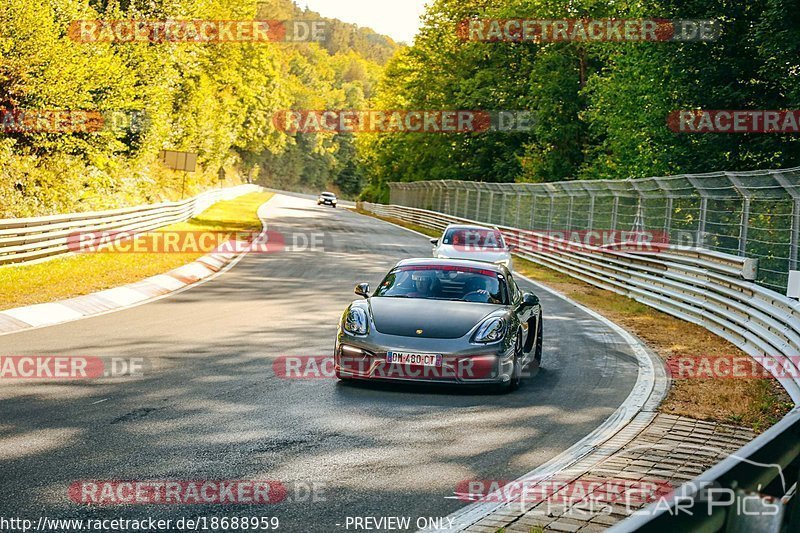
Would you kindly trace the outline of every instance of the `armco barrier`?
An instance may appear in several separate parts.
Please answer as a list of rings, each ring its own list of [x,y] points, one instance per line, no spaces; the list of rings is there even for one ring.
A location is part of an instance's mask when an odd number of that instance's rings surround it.
[[[241,195],[259,190],[257,185],[241,185],[233,187],[208,191],[183,201],[152,204],[112,210],[28,218],[4,219],[0,220],[0,265],[37,262],[70,252],[67,241],[69,235],[78,232],[108,231],[133,232],[149,231],[170,224],[187,220],[206,209],[217,201],[231,199]]]
[[[702,249],[665,246],[656,253],[636,253],[567,242],[546,234],[503,226],[498,226],[519,256],[604,289],[624,295],[669,314],[699,325],[728,340],[751,356],[771,358],[776,362],[796,364],[800,350],[800,303],[752,282],[754,265],[750,259]],[[797,466],[800,453],[800,407],[796,407],[789,415],[736,454],[705,473],[700,479],[747,491],[766,491],[778,476],[776,469],[770,474],[751,463],[779,465],[790,487],[797,477]],[[379,216],[395,218],[420,226],[440,231],[450,224],[459,223],[484,224],[432,211],[393,205],[362,203],[362,208]],[[616,527],[626,530],[638,527],[671,528],[673,523],[668,509],[623,521]],[[702,525],[708,531],[718,531],[726,521],[726,508],[719,504],[708,516],[682,517],[682,524]],[[780,365],[776,364],[773,373],[795,403],[800,403],[800,373],[795,365],[789,373],[780,375]],[[792,503],[796,508],[798,498],[792,498]]]

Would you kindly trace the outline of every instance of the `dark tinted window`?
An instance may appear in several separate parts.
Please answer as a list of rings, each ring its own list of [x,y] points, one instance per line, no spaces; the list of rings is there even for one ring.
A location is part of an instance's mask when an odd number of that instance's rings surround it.
[[[381,283],[373,296],[380,297],[435,299],[465,301],[498,304],[507,304],[508,300],[505,280],[494,271],[476,268],[453,266],[409,266],[398,268],[390,272]]]
[[[476,228],[452,228],[447,230],[443,238],[443,244],[459,246],[466,246],[480,248],[496,248],[501,249],[505,247],[501,233],[497,230]]]

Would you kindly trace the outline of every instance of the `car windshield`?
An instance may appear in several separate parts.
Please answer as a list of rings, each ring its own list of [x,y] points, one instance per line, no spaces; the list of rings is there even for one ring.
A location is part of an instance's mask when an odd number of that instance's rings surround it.
[[[479,248],[488,248],[501,249],[505,248],[502,236],[500,232],[496,230],[479,228],[451,228],[446,231],[442,243],[448,245],[461,246]]]
[[[457,266],[426,266],[405,266],[394,269],[382,281],[374,295],[376,297],[416,298],[475,302],[480,303],[507,304],[506,285],[503,276],[492,270]]]
[[[320,196],[327,197],[334,197],[336,196],[332,193],[325,192],[320,194],[322,195]]]

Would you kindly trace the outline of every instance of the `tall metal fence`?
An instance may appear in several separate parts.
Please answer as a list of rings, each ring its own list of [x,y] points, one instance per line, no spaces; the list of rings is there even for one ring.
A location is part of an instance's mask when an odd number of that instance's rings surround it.
[[[741,172],[719,172],[621,180],[593,180],[530,184],[493,183],[444,180],[389,184],[392,204],[431,210],[487,223],[541,231],[565,231],[606,230],[663,232],[672,243],[698,247],[759,259],[758,283],[785,292],[789,270],[797,270],[800,259],[800,167],[788,169]]]

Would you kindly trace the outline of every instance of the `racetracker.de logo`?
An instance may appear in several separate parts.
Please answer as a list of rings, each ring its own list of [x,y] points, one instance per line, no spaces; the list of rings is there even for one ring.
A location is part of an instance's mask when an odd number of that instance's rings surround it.
[[[498,111],[478,110],[282,110],[273,114],[273,124],[276,130],[292,134],[300,133],[479,133],[492,131],[501,132],[521,132],[530,131],[534,125],[534,114],[529,111],[505,110]]]
[[[0,356],[0,380],[9,379],[51,379],[55,380],[86,379],[94,379],[106,377],[141,376],[144,372],[145,362],[143,358],[76,356],[51,356],[39,355],[37,356]]]
[[[80,480],[69,485],[68,494],[71,501],[81,504],[104,505],[159,504],[191,505],[216,504],[274,504],[284,501],[287,496],[287,488],[280,481],[264,480],[149,480],[129,481],[107,480]]]
[[[800,111],[796,110],[677,110],[669,113],[666,123],[671,131],[678,133],[800,133]]]
[[[326,38],[326,21],[316,20],[180,20],[164,19],[162,20],[75,20],[70,23],[68,34],[72,40],[81,43],[257,43],[282,42],[323,42]]]
[[[540,253],[561,253],[568,251],[592,253],[611,252],[625,252],[645,254],[657,254],[662,252],[671,244],[668,232],[643,230],[632,231],[608,230],[536,230],[531,232],[521,231],[504,231],[506,245],[510,247]],[[454,247],[470,251],[492,251],[494,237],[487,233],[485,241],[481,239],[476,242],[460,242]]]
[[[466,41],[493,42],[605,42],[704,41],[713,41],[719,37],[719,26],[712,20],[623,19],[467,19],[460,22],[457,27],[457,34],[460,39]]]
[[[363,379],[455,380],[480,379],[494,378],[497,374],[495,356],[452,357],[443,359],[441,366],[430,366],[390,362],[386,355],[378,356],[350,355],[344,354],[339,359],[341,369],[349,375],[353,375]],[[279,356],[273,362],[273,373],[281,379],[336,379],[336,363],[332,356]],[[524,369],[523,374],[527,374],[530,369]]]
[[[0,133],[9,135],[14,134],[47,133],[72,134],[77,133],[94,133],[103,131],[126,130],[136,133],[144,131],[149,123],[146,114],[141,111],[130,111],[118,110],[100,111],[69,109],[0,108]]]
[[[68,249],[74,253],[225,253],[237,254],[245,252],[254,253],[276,253],[286,251],[324,251],[324,233],[295,233],[285,234],[275,231],[253,232],[207,231],[167,231],[145,232],[111,230],[95,232],[72,232],[67,238]]]
[[[588,500],[603,503],[623,502],[628,504],[652,502],[673,492],[674,488],[668,481],[660,479],[644,479],[640,480],[588,477],[578,479],[568,478],[561,478],[557,476],[550,478],[535,478],[511,481],[507,480],[463,480],[457,484],[455,495],[459,500],[470,502],[517,502],[531,504],[542,502],[565,504],[570,505]]]
[[[671,356],[666,362],[668,373],[672,379],[760,379],[787,378],[795,380],[800,378],[800,356],[790,356],[778,355],[770,356],[722,355],[720,356]]]

